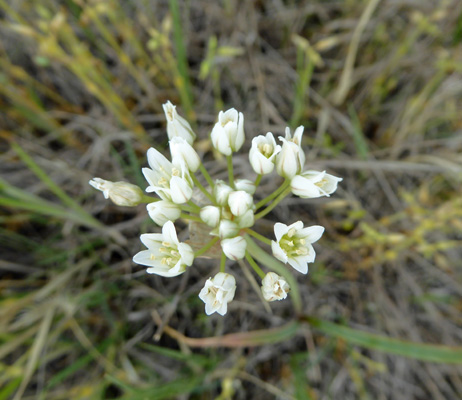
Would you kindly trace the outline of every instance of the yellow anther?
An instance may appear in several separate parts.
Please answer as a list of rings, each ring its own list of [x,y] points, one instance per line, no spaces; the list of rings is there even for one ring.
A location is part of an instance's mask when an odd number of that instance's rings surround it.
[[[288,246],[293,247],[294,246],[294,242],[292,241],[288,241],[287,244]]]
[[[296,231],[294,228],[292,228],[288,231],[287,236],[290,238],[295,235]]]
[[[167,258],[165,256],[164,258],[162,258],[161,262],[164,266],[167,262]]]
[[[175,168],[172,168],[172,175],[175,176],[180,176],[180,172],[177,168],[173,167]]]
[[[299,241],[300,244],[305,245],[306,244],[306,240],[302,238],[300,238]]]
[[[163,240],[162,245],[167,247],[171,247],[171,244],[168,242],[164,241]]]
[[[150,256],[150,260],[154,260],[157,258],[154,256],[155,255],[151,253]]]

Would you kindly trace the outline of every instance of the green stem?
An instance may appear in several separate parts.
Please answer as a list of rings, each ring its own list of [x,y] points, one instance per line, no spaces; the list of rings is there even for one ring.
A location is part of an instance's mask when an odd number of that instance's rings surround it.
[[[197,221],[198,222],[202,222],[202,221],[199,217],[184,213],[181,213],[180,216],[180,218],[187,220]]]
[[[183,211],[189,212],[195,214],[199,214],[200,210],[200,207],[199,210],[195,207],[193,207],[183,204],[179,205],[179,206],[182,212]]]
[[[212,203],[212,204],[216,205],[216,202],[214,198],[205,188],[199,181],[195,176],[196,175],[192,174],[190,175],[194,183],[201,191]]]
[[[250,265],[259,276],[262,280],[266,275],[263,271],[257,264],[251,256],[249,252],[246,251],[245,256],[246,259]]]
[[[254,184],[255,184],[256,189],[260,183],[263,176],[264,175],[259,174],[256,179]]]
[[[221,256],[220,265],[220,272],[225,272],[226,256],[224,252],[223,252]]]
[[[258,240],[268,245],[271,245],[271,240],[256,232],[249,228],[243,230],[250,235],[254,237]]]
[[[260,208],[266,204],[270,201],[277,197],[281,192],[287,188],[290,183],[288,180],[285,180],[283,184],[271,194],[256,204],[256,209]]]
[[[155,202],[162,200],[159,198],[155,198],[145,195],[144,194],[140,202],[141,203],[149,204]]]
[[[187,203],[194,211],[195,212],[200,213],[201,208],[195,204],[192,200],[188,201]]]
[[[227,156],[227,161],[229,180],[230,185],[234,190],[235,188],[233,171],[232,156],[230,155],[231,156]]]
[[[267,214],[273,209],[291,192],[291,188],[287,187],[272,203],[260,212],[256,214],[254,220],[257,220],[261,218]]]
[[[205,168],[201,162],[199,169],[202,174],[206,180],[209,185],[210,185],[213,190],[214,187],[214,183],[211,177],[208,172]]]
[[[213,237],[215,238],[211,239],[209,243],[198,250],[194,253],[194,256],[195,258],[200,256],[205,253],[214,245],[219,241],[219,237]]]

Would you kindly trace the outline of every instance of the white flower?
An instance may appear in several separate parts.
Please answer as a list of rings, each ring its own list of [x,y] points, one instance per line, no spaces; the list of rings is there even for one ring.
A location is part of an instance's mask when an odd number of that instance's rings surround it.
[[[256,189],[255,183],[247,179],[236,179],[235,182],[235,186],[237,190],[242,190],[252,195],[255,193]]]
[[[160,201],[154,202],[147,205],[147,210],[151,219],[158,225],[162,226],[168,221],[174,221],[180,217],[181,211],[180,207],[178,205],[166,200],[162,200]]]
[[[143,234],[140,238],[142,242],[148,249],[141,251],[134,256],[133,261],[138,264],[148,266],[147,273],[155,274],[166,277],[173,277],[181,274],[185,271],[186,267],[192,265],[194,258],[194,253],[192,249],[188,244],[179,242],[177,236],[173,222],[169,221],[162,226],[162,234]]]
[[[182,137],[173,137],[169,142],[170,150],[172,157],[172,162],[174,165],[180,163],[184,163],[190,171],[195,172],[197,171],[201,163],[201,161],[197,153],[189,143]]]
[[[249,152],[249,157],[250,163],[255,172],[262,175],[268,174],[272,172],[274,168],[275,158],[277,154],[281,151],[281,146],[277,145],[272,133],[268,132],[265,136],[261,135],[253,138],[251,148]]]
[[[234,191],[229,194],[228,199],[228,204],[230,208],[232,214],[239,217],[249,210],[253,205],[253,200],[252,196],[248,193],[240,190],[241,191]]]
[[[211,132],[211,138],[213,146],[222,154],[228,156],[233,152],[237,151],[242,147],[245,138],[244,131],[244,117],[242,113],[239,113],[233,108],[225,112],[219,111],[218,120]]]
[[[196,135],[193,131],[189,123],[176,112],[176,107],[169,101],[163,105],[163,107],[167,121],[167,133],[170,140],[171,140],[175,137],[181,137],[185,139],[191,146],[196,138]]]
[[[279,139],[283,142],[281,151],[276,155],[276,170],[279,175],[289,179],[293,178],[297,174],[301,172],[305,163],[305,155],[301,147],[301,141],[304,129],[304,127],[300,126],[295,131],[293,139],[291,136],[290,129],[286,127],[286,134],[285,138],[280,136]]]
[[[224,206],[228,204],[228,198],[229,194],[234,190],[223,181],[221,180],[216,180],[214,190],[214,195],[215,199],[219,205]]]
[[[296,175],[291,181],[291,187],[292,193],[302,198],[315,198],[323,196],[329,197],[337,188],[338,183],[343,179],[326,173],[325,171],[321,172],[310,170],[311,171],[306,171],[299,175]]]
[[[89,184],[96,189],[102,191],[105,198],[110,198],[116,205],[123,206],[136,206],[141,203],[143,196],[143,191],[137,186],[123,181],[115,182],[107,181],[97,177],[96,177],[89,181]]]
[[[203,222],[207,225],[211,227],[216,227],[218,224],[220,220],[220,216],[221,212],[219,207],[209,205],[204,207],[203,207],[200,212],[200,217]]]
[[[192,189],[193,185],[186,166],[181,162],[179,166],[175,166],[169,161],[159,152],[153,148],[150,148],[147,153],[148,162],[151,168],[143,168],[142,171],[150,186],[146,188],[146,192],[155,192],[164,200],[172,201],[177,204],[183,204],[190,200],[192,196]]]
[[[277,241],[272,241],[272,251],[274,256],[281,261],[285,263],[289,263],[296,270],[304,274],[308,272],[308,264],[314,261],[316,255],[313,247],[311,244],[320,239],[324,231],[322,226],[314,226],[303,228],[303,222],[299,221],[288,226],[281,223],[275,223],[274,230]]]
[[[266,301],[271,302],[277,300],[281,300],[286,298],[289,291],[290,291],[290,287],[286,280],[282,277],[273,272],[268,272],[262,281],[262,285],[261,289],[263,296]]]
[[[221,242],[222,249],[224,253],[229,259],[234,260],[238,260],[244,258],[246,249],[246,243],[245,239],[241,236],[236,237],[227,239],[223,239]]]
[[[236,282],[234,277],[228,273],[219,272],[214,278],[210,278],[206,281],[205,285],[199,294],[199,298],[205,303],[205,311],[207,315],[210,315],[217,311],[221,315],[226,315],[228,303],[233,300],[236,288]]]

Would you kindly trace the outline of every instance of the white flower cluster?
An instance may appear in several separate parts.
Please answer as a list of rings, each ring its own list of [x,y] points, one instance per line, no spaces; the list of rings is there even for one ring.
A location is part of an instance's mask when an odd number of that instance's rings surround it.
[[[279,137],[281,145],[277,144],[271,132],[253,138],[249,154],[250,164],[257,175],[255,181],[244,179],[234,179],[232,154],[240,150],[245,141],[244,116],[233,109],[219,113],[217,122],[210,133],[213,147],[227,159],[229,181],[213,180],[207,172],[193,146],[196,135],[188,122],[177,113],[175,106],[168,102],[164,106],[171,157],[171,161],[153,147],[146,152],[149,168],[141,169],[149,185],[145,192],[158,194],[158,199],[144,195],[138,186],[123,182],[114,183],[95,178],[89,183],[118,205],[133,206],[147,202],[147,210],[152,220],[162,228],[162,233],[141,234],[141,241],[147,249],[136,254],[133,259],[135,263],[147,266],[146,272],[166,277],[174,277],[182,273],[193,264],[194,259],[207,254],[211,249],[221,245],[220,272],[208,279],[198,296],[205,304],[206,314],[218,313],[224,315],[227,311],[228,303],[233,300],[236,289],[236,279],[225,271],[226,258],[234,261],[246,259],[262,280],[262,296],[266,301],[285,300],[290,289],[287,280],[273,272],[264,273],[252,258],[252,253],[247,250],[247,242],[254,237],[270,247],[275,258],[304,274],[308,273],[308,264],[315,260],[315,252],[312,244],[322,237],[325,228],[318,226],[304,227],[302,220],[288,225],[279,222],[274,225],[275,240],[268,239],[251,229],[255,221],[268,213],[285,197],[291,193],[302,198],[313,198],[332,195],[341,179],[322,171],[304,170],[305,158],[301,145],[304,127],[297,127],[292,138],[290,129],[286,128],[285,137]],[[180,218],[200,223],[209,228],[209,241],[205,246],[194,252],[190,244],[179,242],[173,222]],[[271,195],[256,203],[253,197],[263,175],[271,174],[274,169],[284,180],[280,187]],[[200,190],[207,202],[199,204],[193,201],[194,190]],[[195,175],[200,170],[208,185],[203,185]]]

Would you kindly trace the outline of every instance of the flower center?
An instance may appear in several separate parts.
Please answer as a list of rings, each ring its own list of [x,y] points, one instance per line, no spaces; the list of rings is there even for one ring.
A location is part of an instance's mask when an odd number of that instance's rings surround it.
[[[258,146],[258,148],[261,154],[268,158],[272,155],[273,151],[273,146],[267,143],[260,143]]]
[[[321,188],[323,188],[325,184],[329,183],[328,182],[327,179],[324,178],[320,181],[315,183],[315,185]]]
[[[181,258],[181,256],[176,245],[175,247],[170,243],[165,241],[161,243],[163,247],[159,247],[159,252],[162,258],[161,259],[161,263],[164,265],[168,266],[169,268],[173,268],[178,262]],[[151,259],[155,259],[157,257],[153,254],[151,254]]]
[[[287,255],[289,257],[303,256],[308,254],[308,249],[306,246],[306,240],[302,238],[295,237],[295,229],[291,228],[288,233],[284,235],[279,242],[281,248]]]

